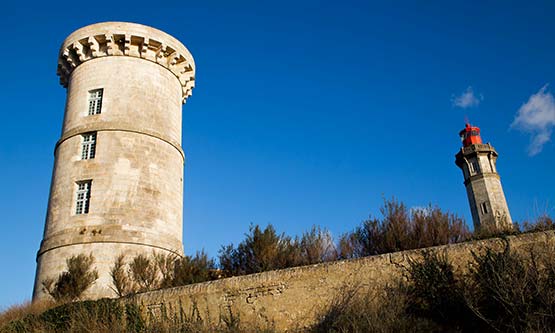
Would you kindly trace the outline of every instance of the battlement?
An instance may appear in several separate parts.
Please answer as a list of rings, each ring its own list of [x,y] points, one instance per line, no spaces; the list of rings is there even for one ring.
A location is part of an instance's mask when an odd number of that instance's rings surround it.
[[[67,87],[70,75],[76,67],[85,62],[97,58],[111,56],[126,56],[139,58],[159,64],[173,73],[180,82],[182,89],[182,104],[192,94],[192,90],[195,84],[195,64],[192,56],[186,47],[176,39],[163,31],[139,24],[123,22],[105,22],[87,26],[79,29],[66,38],[59,52],[57,73],[63,86]]]

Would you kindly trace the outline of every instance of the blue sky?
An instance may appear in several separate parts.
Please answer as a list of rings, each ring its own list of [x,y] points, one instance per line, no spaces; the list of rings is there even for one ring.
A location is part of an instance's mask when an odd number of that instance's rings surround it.
[[[519,222],[545,212],[555,215],[555,150],[552,131],[555,124],[555,104],[553,94],[555,81],[554,2],[470,1],[447,2],[390,1],[379,4],[366,1],[200,1],[59,3],[18,1],[4,4],[1,82],[3,129],[0,133],[0,211],[3,218],[0,235],[0,308],[31,297],[35,268],[35,257],[43,232],[55,143],[60,135],[66,94],[56,78],[57,51],[64,38],[76,28],[92,23],[117,20],[141,23],[164,30],[182,41],[193,54],[197,67],[197,85],[183,110],[183,147],[186,152],[184,210],[184,244],[187,254],[203,248],[215,257],[220,245],[240,241],[251,223],[275,225],[278,231],[296,235],[316,224],[327,228],[336,236],[353,228],[370,214],[377,216],[383,197],[395,196],[410,206],[436,205],[464,217],[471,225],[470,213],[460,170],[454,165],[454,155],[460,147],[458,131],[463,128],[465,117],[481,128],[483,139],[492,143],[499,153],[498,167],[513,219]]]

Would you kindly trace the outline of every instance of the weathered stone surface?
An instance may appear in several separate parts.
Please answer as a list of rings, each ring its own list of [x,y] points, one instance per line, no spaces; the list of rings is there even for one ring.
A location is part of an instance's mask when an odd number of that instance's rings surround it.
[[[145,293],[121,299],[125,302],[137,302],[146,314],[158,316],[164,311],[171,316],[182,309],[188,316],[192,313],[213,324],[217,324],[224,318],[229,318],[230,311],[239,318],[240,322],[245,328],[253,325],[270,326],[280,331],[295,330],[308,327],[316,323],[330,305],[333,299],[339,297],[346,288],[360,288],[361,292],[368,291],[383,292],[385,286],[401,278],[402,266],[407,264],[407,258],[417,258],[421,249],[381,255],[267,272]],[[456,269],[463,270],[472,258],[472,251],[479,252],[487,247],[500,250],[504,248],[506,242],[499,238],[428,248],[434,251],[445,251]],[[506,237],[512,249],[521,249],[533,246],[555,246],[555,231],[550,231]]]
[[[87,298],[114,297],[109,272],[117,256],[122,253],[132,256],[141,253],[151,254],[154,250],[182,254],[183,167],[185,158],[181,147],[182,103],[190,94],[194,80],[194,61],[188,50],[174,38],[159,30],[138,24],[119,22],[107,22],[84,27],[71,34],[64,42],[60,51],[58,73],[67,89],[67,99],[62,134],[55,148],[55,161],[43,241],[37,256],[37,272],[33,299],[45,297],[41,284],[45,279],[57,277],[65,268],[65,260],[72,255],[93,253],[100,278],[86,293]],[[88,214],[76,214],[76,197],[77,181],[91,180],[90,208]],[[96,132],[96,153],[93,159],[81,159],[83,134]],[[89,115],[89,91],[103,88],[101,114]]]

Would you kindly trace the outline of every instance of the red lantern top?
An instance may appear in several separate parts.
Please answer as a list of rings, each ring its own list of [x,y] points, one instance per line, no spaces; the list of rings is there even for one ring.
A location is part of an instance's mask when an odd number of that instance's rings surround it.
[[[459,134],[464,147],[471,146],[469,145],[476,144],[482,144],[482,140],[480,136],[480,131],[479,127],[474,127],[467,123],[465,127]]]

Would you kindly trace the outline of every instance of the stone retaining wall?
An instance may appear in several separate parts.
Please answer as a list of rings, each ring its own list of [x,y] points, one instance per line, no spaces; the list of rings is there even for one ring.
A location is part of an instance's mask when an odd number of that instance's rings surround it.
[[[318,321],[334,299],[347,287],[356,287],[368,290],[380,291],[389,283],[395,282],[402,275],[402,266],[407,264],[407,258],[418,258],[421,249],[394,253],[273,271],[237,277],[144,293],[124,299],[128,302],[137,302],[146,313],[157,317],[165,312],[170,315],[183,311],[187,316],[200,316],[204,321],[216,324],[233,314],[246,327],[252,325],[273,327],[279,331],[295,330],[310,326]],[[499,238],[428,248],[434,251],[445,251],[456,269],[461,269],[472,257],[472,252],[480,251],[487,247],[502,250],[506,240]],[[506,238],[512,248],[518,249],[555,244],[555,231],[549,231],[510,236]]]

